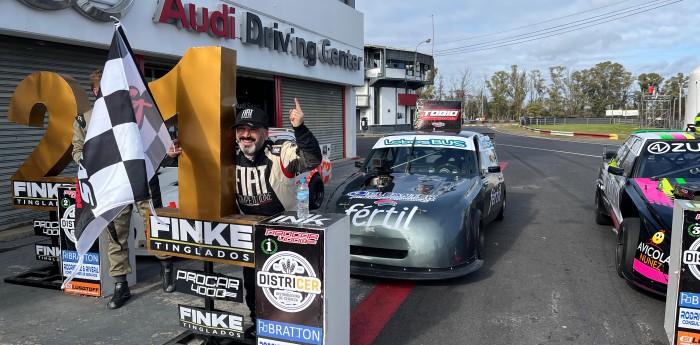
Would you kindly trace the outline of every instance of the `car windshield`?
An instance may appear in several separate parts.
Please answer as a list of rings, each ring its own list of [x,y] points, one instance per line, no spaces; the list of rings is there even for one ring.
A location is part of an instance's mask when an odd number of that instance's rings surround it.
[[[476,156],[474,151],[449,148],[400,146],[402,147],[391,147],[375,149],[371,152],[362,169],[368,173],[385,171],[391,173],[445,174],[471,176],[477,174]]]
[[[700,178],[700,152],[695,152],[691,151],[686,148],[686,143],[670,143],[672,148],[665,152],[660,153],[651,149],[643,149],[638,172],[636,177],[661,177],[694,178]]]

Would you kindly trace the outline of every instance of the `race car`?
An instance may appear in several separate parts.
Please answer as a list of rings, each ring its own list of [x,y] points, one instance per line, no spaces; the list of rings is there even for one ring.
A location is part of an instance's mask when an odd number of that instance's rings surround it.
[[[600,167],[596,184],[595,203],[595,219],[598,224],[612,225],[617,238],[616,253],[616,268],[619,275],[634,285],[657,294],[665,295],[668,282],[668,274],[674,198],[694,198],[693,191],[700,188],[700,135],[681,131],[667,131],[641,130],[631,134],[616,153],[604,153],[604,161]]]
[[[350,223],[351,274],[400,279],[430,280],[452,278],[474,272],[482,266],[485,258],[484,239],[486,226],[493,220],[503,220],[506,203],[506,186],[492,141],[488,136],[468,131],[451,133],[429,132],[408,132],[392,134],[379,139],[365,160],[356,162],[359,171],[353,174],[334,191],[326,204],[325,212],[348,214]]]

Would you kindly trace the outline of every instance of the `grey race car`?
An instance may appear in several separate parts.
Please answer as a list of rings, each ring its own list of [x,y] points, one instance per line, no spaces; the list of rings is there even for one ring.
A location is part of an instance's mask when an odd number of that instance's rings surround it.
[[[459,133],[400,133],[380,138],[374,146],[368,158],[355,164],[360,168],[335,190],[327,203],[326,212],[345,213],[350,217],[351,274],[404,279],[445,279],[464,275],[480,269],[484,259],[484,229],[491,221],[503,219],[506,205],[506,188],[493,143],[488,136],[473,132],[463,131]]]

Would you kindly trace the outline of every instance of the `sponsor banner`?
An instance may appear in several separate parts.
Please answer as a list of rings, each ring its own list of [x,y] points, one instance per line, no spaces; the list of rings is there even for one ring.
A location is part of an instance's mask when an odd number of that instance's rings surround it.
[[[681,307],[678,313],[678,327],[680,328],[700,330],[700,310],[696,309],[685,308]]]
[[[298,344],[286,342],[287,341],[281,341],[272,339],[262,338],[258,333],[257,341],[257,345],[298,345]]]
[[[212,336],[236,338],[240,339],[243,338],[243,325],[244,317],[240,315],[216,310],[209,311],[196,307],[184,305],[178,305],[179,317],[181,326],[196,333]]]
[[[302,255],[289,251],[280,251],[269,257],[262,266],[261,270],[257,272],[256,280],[257,286],[261,287],[265,298],[274,306],[278,309],[286,312],[293,313],[302,311],[311,305],[314,301],[322,292],[321,280],[316,277],[316,270]]]
[[[322,344],[323,332],[321,328],[311,327],[267,320],[258,318],[256,321],[256,328],[258,337],[264,337],[299,342],[305,344],[311,344],[318,345]],[[285,342],[273,342],[272,344],[290,344]]]
[[[417,102],[415,128],[418,131],[432,131],[436,129],[459,132],[462,126],[461,105],[461,101],[440,101],[420,99]]]
[[[375,225],[380,225],[386,228],[390,228],[400,231],[406,231],[410,229],[410,225],[416,213],[421,209],[416,206],[410,207],[396,207],[393,203],[383,202],[383,200],[379,200],[372,205],[367,205],[360,203],[354,204],[348,207],[345,212],[349,217],[352,225],[358,227],[367,227]]]
[[[51,243],[46,243],[42,244],[35,244],[35,254],[36,260],[43,261],[54,262],[58,262],[61,256],[61,252],[60,247],[52,245]]]
[[[77,281],[74,279],[68,284],[64,290],[67,293],[79,294],[83,295],[99,297],[101,296],[101,285],[98,283],[92,283]]]
[[[78,260],[78,253],[76,249],[76,239],[74,226],[76,214],[80,209],[76,207],[76,194],[74,185],[62,185],[58,190],[59,205],[58,206],[59,240],[61,251],[61,266],[63,278],[67,276],[77,264]],[[83,257],[84,263],[77,275],[71,282],[72,286],[67,286],[63,291],[67,293],[91,296],[101,296],[101,268],[99,250],[99,241],[95,241],[93,245]]]
[[[317,233],[311,233],[303,231],[297,231],[281,229],[267,228],[265,230],[265,236],[270,236],[281,242],[301,244],[317,244],[319,236]],[[269,252],[273,249],[268,249]]]
[[[148,233],[148,238],[149,251],[194,259],[212,261],[244,266],[250,266],[254,265],[253,234],[253,225],[236,224],[221,222],[178,218],[158,215],[160,222],[152,215],[150,219],[150,229]]]
[[[200,297],[207,297],[222,300],[226,300],[240,303],[244,302],[241,289],[242,281],[241,279],[214,273],[207,274],[202,271],[195,271],[178,269],[174,279],[176,291]]]
[[[687,229],[687,231],[681,231],[678,235],[682,236],[681,249],[680,275],[677,288],[677,298],[676,313],[677,317],[674,330],[678,332],[678,340],[677,344],[681,344],[681,333],[685,332],[683,342],[690,344],[698,344],[691,341],[698,340],[698,336],[692,337],[700,327],[700,239],[694,231],[691,231],[700,218],[700,212],[691,210],[683,210],[683,222],[682,229]],[[663,242],[669,240],[669,234],[660,237],[658,233],[652,237],[649,243]],[[662,260],[661,257],[656,260]],[[664,268],[667,272],[668,268]]]
[[[281,225],[315,228],[322,228],[330,224],[332,224],[342,217],[332,214],[326,214],[322,215],[318,214],[311,214],[306,218],[302,219],[298,219],[295,212],[284,212],[266,219],[263,222],[268,224]]]
[[[695,152],[700,152],[700,142],[696,141],[673,142],[665,141],[650,142],[647,147],[647,151],[652,154],[664,154],[670,152],[676,153]]]
[[[33,220],[34,234],[38,236],[58,237],[60,229],[59,228],[59,221],[55,220]]]
[[[699,333],[691,332],[679,331],[677,334],[677,341],[674,343],[677,345],[695,345],[700,344],[700,335]]]
[[[259,337],[276,341],[269,344],[284,344],[288,342],[303,344],[321,344],[324,337],[324,314],[323,310],[325,294],[323,263],[325,259],[324,241],[325,237],[325,226],[331,225],[345,216],[338,214],[311,215],[312,222],[305,223],[296,219],[296,212],[284,212],[261,221],[255,225],[256,251],[256,289],[257,331]]]
[[[362,191],[355,191],[347,194],[351,199],[359,199],[382,200],[400,201],[419,202],[423,203],[432,202],[437,198],[433,195],[418,194],[406,193],[384,192]]]
[[[373,147],[373,149],[392,147],[441,147],[466,150],[475,151],[474,142],[458,137],[449,136],[425,135],[418,136],[414,135],[404,135],[402,136],[390,136],[378,141]]]
[[[12,206],[15,208],[29,208],[46,210],[50,211],[54,211],[57,206],[59,201],[58,194],[58,188],[65,183],[63,182],[30,181],[12,180],[12,190],[13,194],[12,199]]]
[[[679,298],[678,303],[679,301],[679,306],[693,308],[700,309],[700,294],[698,293],[684,292],[680,292]]]

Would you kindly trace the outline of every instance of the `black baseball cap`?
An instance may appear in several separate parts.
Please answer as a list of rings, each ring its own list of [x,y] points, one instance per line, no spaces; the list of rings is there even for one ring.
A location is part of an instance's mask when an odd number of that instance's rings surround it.
[[[246,107],[248,108],[239,109],[236,116],[236,121],[232,128],[233,130],[239,126],[248,126],[255,129],[264,128],[268,129],[268,117],[264,111],[258,108],[254,107]]]

